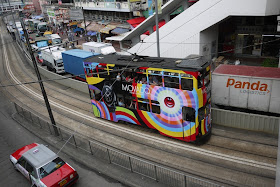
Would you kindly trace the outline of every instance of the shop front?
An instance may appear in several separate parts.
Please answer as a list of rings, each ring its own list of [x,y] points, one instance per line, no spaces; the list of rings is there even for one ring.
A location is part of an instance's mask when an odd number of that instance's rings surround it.
[[[232,17],[220,24],[219,29],[219,52],[229,55],[240,56],[272,57],[276,57],[279,55],[280,39],[279,35],[277,35],[277,23],[276,16],[269,16],[267,17]]]

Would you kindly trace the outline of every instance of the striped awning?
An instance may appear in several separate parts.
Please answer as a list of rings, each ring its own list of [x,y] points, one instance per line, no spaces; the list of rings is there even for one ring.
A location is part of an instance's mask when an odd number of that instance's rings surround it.
[[[94,31],[88,31],[87,34],[89,36],[95,36],[97,33]]]
[[[88,27],[87,25],[87,31],[93,31],[100,32],[101,29],[104,28],[104,25],[101,25],[95,22],[91,23]]]
[[[104,27],[105,28],[100,29],[101,34],[102,33],[109,34],[109,32],[117,27],[117,25],[113,25],[109,24]]]

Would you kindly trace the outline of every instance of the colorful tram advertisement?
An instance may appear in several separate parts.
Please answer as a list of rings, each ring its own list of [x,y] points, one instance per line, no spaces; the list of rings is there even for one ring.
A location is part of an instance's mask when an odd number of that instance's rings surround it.
[[[211,127],[210,102],[211,85],[210,62],[204,60],[200,57],[185,59],[178,59],[134,56],[107,55],[101,55],[88,58],[84,61],[84,68],[88,85],[94,115],[98,117],[116,122],[123,121],[155,129],[163,135],[188,142],[197,141],[211,133]]]

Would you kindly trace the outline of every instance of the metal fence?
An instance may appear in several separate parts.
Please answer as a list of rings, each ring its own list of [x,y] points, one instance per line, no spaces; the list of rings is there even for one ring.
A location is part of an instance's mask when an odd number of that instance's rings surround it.
[[[108,163],[112,164],[117,165],[130,171],[150,178],[164,184],[168,186],[177,187],[200,187],[204,186],[209,187],[216,187],[221,186],[206,180],[191,176],[187,174],[152,162],[131,154],[129,154],[111,147],[96,140],[88,138],[69,129],[64,128],[60,125],[57,125],[58,130],[60,135],[59,135],[61,139],[68,142],[65,146],[74,146],[77,150],[85,151],[100,159],[105,159]],[[15,103],[15,108],[18,114],[39,128],[48,132],[53,135],[55,134],[51,124],[35,114],[29,110],[22,107]]]
[[[232,111],[220,109],[212,108],[211,111],[212,119],[212,123],[215,124],[226,126],[230,127],[243,129],[257,131],[265,132],[273,134],[278,134],[279,128],[279,118],[277,117],[253,114],[241,112]]]

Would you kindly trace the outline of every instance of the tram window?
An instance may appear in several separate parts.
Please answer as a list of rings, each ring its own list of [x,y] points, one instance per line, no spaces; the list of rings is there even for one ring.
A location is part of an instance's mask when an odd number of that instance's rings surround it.
[[[160,103],[157,101],[151,100],[152,106],[152,112],[155,113],[160,114]]]
[[[88,77],[92,77],[91,72],[89,68],[86,68],[85,70],[87,78]]]
[[[107,71],[107,67],[105,66],[100,66],[102,67],[98,67],[99,78],[106,78],[108,75]]]
[[[150,112],[150,108],[149,101],[148,99],[138,98],[138,102],[139,110],[147,111]]]
[[[137,78],[138,76],[138,80],[136,80],[137,82],[135,83],[143,84],[147,84],[147,79],[145,74],[138,74]]]
[[[189,74],[183,74],[182,72],[181,77],[193,78],[193,76]]]
[[[98,77],[97,74],[97,73],[96,69],[92,69],[94,70],[87,68],[86,71],[88,77]]]
[[[209,115],[211,111],[210,110],[210,104],[206,104],[206,115]]]
[[[110,79],[111,79],[115,80],[118,76],[118,73],[121,73],[117,71],[119,69],[115,68],[114,67],[113,71],[110,72]],[[119,76],[119,80],[118,81],[122,80],[121,79],[121,76]]]
[[[193,79],[188,79],[182,78],[181,81],[181,88],[184,90],[188,90],[192,91],[193,89]]]
[[[124,100],[123,98],[118,98],[118,106],[123,107],[125,107]]]
[[[198,120],[200,121],[204,119],[205,117],[205,109],[206,108],[202,107],[198,110]]]
[[[195,122],[195,109],[194,109],[190,107],[184,107],[182,108],[183,116],[183,120],[193,122]]]
[[[204,79],[204,82],[205,86],[208,86],[210,82],[210,72],[208,71]]]
[[[135,109],[137,109],[136,102],[136,101],[135,97],[126,97],[124,101],[125,101],[125,104],[126,108]]]
[[[164,79],[164,86],[167,87],[179,89],[179,78],[177,77],[169,77],[165,76]]]
[[[198,83],[198,89],[201,88],[202,88],[203,84],[203,80],[200,75],[199,77],[198,75],[197,79]]]
[[[164,72],[164,75],[171,76],[175,76],[176,77],[177,76],[178,78],[179,74],[178,73],[170,72]]]
[[[100,101],[102,97],[101,98],[101,94],[100,90],[94,90],[94,94],[95,100]]]
[[[149,75],[149,84],[152,85],[158,86],[162,86],[162,76],[154,75]]]
[[[149,103],[138,102],[139,110],[148,111],[149,113],[150,109]]]
[[[160,114],[160,106],[158,105],[152,104],[152,112],[155,113]]]
[[[106,78],[107,76],[107,71],[106,70],[98,69],[99,77],[100,78]]]

